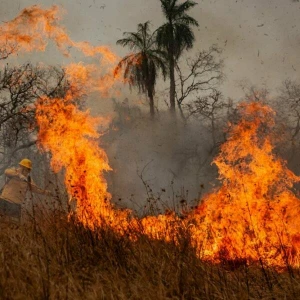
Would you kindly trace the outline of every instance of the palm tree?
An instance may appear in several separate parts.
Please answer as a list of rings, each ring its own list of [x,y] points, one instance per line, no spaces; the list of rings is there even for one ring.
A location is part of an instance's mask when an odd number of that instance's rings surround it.
[[[160,0],[163,13],[167,21],[157,29],[157,42],[159,47],[167,52],[168,58],[170,82],[170,105],[171,111],[175,112],[175,64],[182,53],[184,49],[188,49],[192,48],[195,38],[191,26],[199,26],[198,22],[193,18],[187,14],[188,10],[194,7],[197,3],[191,0],[187,0],[179,5],[178,0]]]
[[[133,86],[137,87],[139,91],[144,93],[148,96],[150,105],[150,113],[153,118],[154,114],[154,102],[155,86],[158,75],[160,69],[165,79],[167,72],[165,57],[166,56],[164,51],[157,48],[156,45],[156,32],[152,33],[150,31],[150,21],[138,24],[138,32],[126,32],[122,35],[126,36],[126,37],[117,41],[117,44],[122,45],[123,47],[127,46],[134,52],[126,56],[119,62],[115,70],[115,75],[124,69],[124,79],[129,83],[130,87]]]

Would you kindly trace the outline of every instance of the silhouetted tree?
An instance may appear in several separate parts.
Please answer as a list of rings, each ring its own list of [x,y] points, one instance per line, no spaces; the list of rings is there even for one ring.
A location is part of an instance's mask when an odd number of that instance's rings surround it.
[[[156,33],[150,33],[150,23],[148,22],[138,24],[137,32],[125,32],[124,34],[125,38],[118,40],[116,43],[124,47],[128,47],[134,52],[126,56],[121,60],[115,70],[115,74],[117,74],[124,69],[124,79],[132,86],[138,87],[139,91],[144,93],[148,96],[150,105],[150,112],[151,116],[154,116],[154,102],[155,86],[159,70],[161,70],[164,77],[165,78],[167,71],[164,51],[160,50],[156,47]]]
[[[70,87],[65,77],[65,73],[63,69],[56,67],[36,66],[29,63],[14,67],[7,66],[2,70],[0,70],[0,173],[14,160],[18,157],[19,153],[35,145],[37,141],[36,136],[37,126],[35,116],[35,104],[36,100],[44,96],[50,97],[62,97]]]
[[[191,98],[195,97],[204,96],[199,93],[211,93],[216,90],[218,86],[223,79],[224,75],[222,70],[223,66],[223,60],[215,57],[221,53],[221,51],[217,46],[213,45],[208,50],[198,51],[194,58],[187,58],[184,63],[185,69],[181,65],[176,63],[176,69],[178,77],[176,81],[176,91],[175,98],[179,109],[183,118],[185,118],[182,108],[182,104]]]
[[[175,70],[176,62],[182,53],[184,49],[189,49],[193,47],[193,43],[195,39],[191,26],[198,26],[198,22],[186,13],[198,3],[188,0],[182,3],[178,3],[178,0],[160,0],[162,8],[166,21],[163,25],[158,28],[157,33],[157,42],[160,48],[163,49],[167,52],[167,56],[169,68],[170,84],[170,107],[171,111],[175,112]]]
[[[213,90],[208,96],[199,97],[193,102],[187,105],[189,112],[189,117],[194,116],[192,117],[201,118],[209,122],[209,126],[211,133],[213,148],[221,141],[217,139],[217,135],[221,135],[222,130],[218,127],[223,127],[225,122],[220,122],[226,115],[226,111],[229,107],[230,104],[225,101],[223,96],[221,92],[217,90]]]

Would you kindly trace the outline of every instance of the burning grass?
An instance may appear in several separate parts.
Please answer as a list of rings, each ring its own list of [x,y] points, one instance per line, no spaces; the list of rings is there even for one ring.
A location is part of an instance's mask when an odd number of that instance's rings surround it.
[[[109,167],[105,152],[97,146],[95,139],[98,135],[95,125],[96,120],[90,117],[88,113],[81,112],[70,102],[71,96],[63,99],[43,99],[37,107],[37,118],[39,125],[39,141],[43,149],[52,153],[51,164],[55,171],[66,168],[65,183],[68,193],[77,202],[76,217],[78,221],[92,229],[108,223],[117,233],[128,235],[128,231],[135,230],[129,236],[133,242],[138,234],[144,234],[151,238],[180,244],[179,233],[184,230],[188,231],[190,247],[195,247],[198,258],[215,263],[226,261],[260,262],[264,266],[270,266],[286,270],[287,266],[299,267],[300,236],[299,229],[300,202],[292,190],[293,184],[299,181],[300,177],[296,175],[287,168],[286,162],[275,155],[273,150],[272,133],[274,126],[274,113],[271,108],[258,102],[244,103],[238,107],[241,117],[238,123],[231,125],[227,140],[221,147],[220,152],[214,161],[218,168],[222,186],[204,197],[197,208],[186,213],[184,220],[178,218],[174,212],[157,216],[147,216],[140,220],[135,217],[132,211],[117,209],[110,201],[110,195],[107,190],[107,185],[103,174]]]
[[[242,117],[238,123],[231,126],[227,141],[221,147],[220,152],[214,161],[219,170],[219,177],[222,183],[222,187],[206,196],[196,210],[191,219],[195,221],[194,238],[195,243],[205,244],[201,257],[205,257],[212,261],[217,262],[223,258],[231,260],[242,259],[249,261],[258,261],[262,259],[268,266],[286,267],[287,262],[295,267],[299,267],[299,227],[300,201],[294,193],[292,188],[294,183],[299,182],[300,178],[287,168],[286,162],[274,154],[273,132],[274,128],[274,111],[269,107],[258,102],[243,103],[238,107]]]
[[[294,299],[300,294],[300,274],[298,270],[292,269],[279,273],[274,270],[263,265],[224,261],[218,265],[203,262],[196,257],[195,250],[191,247],[189,233],[184,230],[178,231],[176,244],[172,241],[167,242],[151,239],[139,231],[127,228],[127,234],[120,235],[116,233],[107,226],[91,230],[72,220],[67,221],[64,212],[57,210],[53,212],[36,210],[36,218],[30,218],[19,228],[1,223],[0,240],[1,253],[0,260],[0,299],[151,299]],[[128,237],[134,233],[137,238],[134,242]]]

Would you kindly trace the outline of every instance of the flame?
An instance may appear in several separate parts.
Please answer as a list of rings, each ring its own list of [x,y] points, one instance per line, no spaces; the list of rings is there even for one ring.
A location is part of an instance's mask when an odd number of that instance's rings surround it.
[[[77,200],[77,214],[82,222],[86,224],[90,221],[99,222],[99,218],[103,217],[108,215],[111,209],[110,202],[110,195],[107,191],[107,185],[103,176],[103,172],[110,170],[107,157],[105,153],[98,145],[96,140],[99,136],[97,130],[97,126],[101,120],[100,118],[94,118],[90,116],[88,111],[84,112],[78,110],[72,102],[73,101],[69,94],[63,99],[50,99],[45,97],[39,100],[36,109],[36,115],[39,126],[39,132],[38,139],[42,145],[43,149],[52,153],[51,166],[56,173],[63,168],[66,170],[65,175],[65,184],[68,192],[71,197]]]
[[[80,86],[82,91],[86,91],[88,88],[92,88],[92,91],[99,91],[105,97],[109,96],[108,90],[118,81],[122,81],[121,74],[114,74],[112,67],[119,61],[119,57],[112,52],[107,46],[93,46],[87,42],[76,42],[71,39],[64,28],[59,23],[62,11],[58,6],[53,6],[49,9],[43,9],[36,5],[25,9],[14,19],[6,23],[0,27],[0,58],[6,58],[9,54],[13,54],[22,52],[41,51],[45,51],[49,40],[54,41],[58,48],[65,56],[69,56],[69,49],[73,47],[88,57],[97,57],[100,68],[93,65],[85,66],[81,63],[77,64],[72,64],[66,67],[66,71],[70,78],[70,81],[77,80],[77,89],[79,85],[78,79],[81,78]],[[85,78],[81,75],[85,73]]]
[[[64,28],[59,23],[62,11],[58,6],[53,6],[47,10],[41,8],[37,5],[25,9],[14,19],[1,26],[0,31],[0,49],[6,49],[10,45],[11,48],[21,51],[30,52],[35,50],[40,51],[45,51],[49,39],[54,41],[59,49],[67,56],[69,55],[68,47],[74,47],[81,51],[84,55],[92,57],[99,54],[103,57],[102,61],[109,63],[114,63],[119,59],[115,54],[111,52],[109,48],[105,46],[99,46],[95,47],[86,42],[74,42],[69,36]]]
[[[66,46],[72,44],[72,42],[62,27],[58,27],[57,23],[60,18],[59,13],[59,8],[55,6],[48,10],[44,10],[37,6],[31,6],[33,7],[26,8],[14,19],[1,26],[0,33],[0,39],[1,49],[5,48],[9,45],[10,47],[18,50],[27,52],[36,50],[39,51],[44,51],[47,45],[47,40],[50,38],[54,40],[59,48],[67,55]]]
[[[206,196],[199,206],[188,218],[191,223],[191,233],[193,237],[193,242],[202,258],[217,262],[229,260],[262,261],[268,265],[283,267],[288,265],[299,266],[300,237],[299,226],[300,201],[292,192],[291,188],[300,178],[287,169],[286,162],[272,154],[274,149],[271,139],[271,133],[274,126],[274,113],[270,107],[255,102],[248,104],[242,104],[239,108],[243,118],[238,124],[232,125],[227,142],[222,145],[220,153],[213,161],[219,169],[220,180],[224,183],[219,190]]]

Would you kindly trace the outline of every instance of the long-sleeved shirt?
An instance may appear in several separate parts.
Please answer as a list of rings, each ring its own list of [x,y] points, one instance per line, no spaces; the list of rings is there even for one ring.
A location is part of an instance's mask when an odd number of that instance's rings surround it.
[[[19,168],[12,168],[10,169],[6,169],[5,172],[6,178],[7,176],[7,181],[3,188],[0,198],[2,198],[9,201],[17,204],[21,204],[24,200],[26,196],[27,191],[31,191],[32,192],[41,194],[45,194],[45,190],[42,189],[38,187],[30,180],[28,175],[27,179],[23,174],[22,176],[21,172]]]

